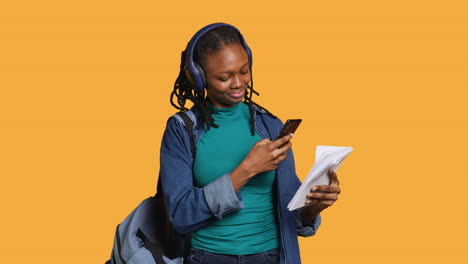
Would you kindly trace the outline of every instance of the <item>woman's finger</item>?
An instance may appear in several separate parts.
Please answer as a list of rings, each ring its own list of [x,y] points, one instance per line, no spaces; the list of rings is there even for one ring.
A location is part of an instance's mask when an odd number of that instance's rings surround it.
[[[338,193],[325,193],[316,192],[312,193],[309,193],[307,196],[308,199],[328,200],[332,200],[334,201],[338,199]]]
[[[323,205],[329,206],[333,205],[336,200],[321,200],[320,203],[325,204]]]
[[[289,134],[287,135],[282,137],[274,141],[273,140],[272,148],[275,149],[276,149],[283,146],[286,143],[293,137],[293,134]]]
[[[305,205],[323,205],[327,207],[333,205],[336,200],[332,200],[316,199],[308,199],[305,201]]]
[[[287,158],[287,154],[285,153],[284,153],[280,155],[276,158],[277,163],[275,164],[277,164],[282,161],[286,159]]]
[[[276,157],[280,155],[284,154],[290,150],[292,145],[292,143],[290,142],[285,143],[283,146],[282,146],[279,148],[274,148],[272,154]]]
[[[265,138],[261,140],[257,142],[256,142],[255,146],[259,146],[267,144],[270,142],[272,142],[267,138]]]
[[[310,193],[317,192],[337,193],[338,193],[342,192],[341,191],[339,187],[334,185],[315,185],[317,186],[313,186],[310,192]]]

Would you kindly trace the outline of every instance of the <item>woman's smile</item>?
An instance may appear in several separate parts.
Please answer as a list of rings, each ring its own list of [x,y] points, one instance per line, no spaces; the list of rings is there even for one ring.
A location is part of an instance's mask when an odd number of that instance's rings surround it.
[[[235,93],[228,93],[228,95],[232,97],[237,99],[239,98],[243,98],[245,91],[245,89],[243,89],[239,92]]]

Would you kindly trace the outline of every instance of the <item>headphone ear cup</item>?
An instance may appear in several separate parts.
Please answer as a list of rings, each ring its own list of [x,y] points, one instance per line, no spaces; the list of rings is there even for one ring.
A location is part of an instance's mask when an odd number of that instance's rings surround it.
[[[207,87],[207,80],[204,72],[202,68],[198,64],[194,63],[196,69],[197,69],[199,76],[202,81],[203,85],[204,86],[199,88],[202,89],[206,87]]]

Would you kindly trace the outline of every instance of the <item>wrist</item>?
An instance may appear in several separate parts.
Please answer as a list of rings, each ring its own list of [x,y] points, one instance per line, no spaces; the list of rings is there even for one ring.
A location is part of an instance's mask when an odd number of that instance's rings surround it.
[[[236,171],[237,174],[242,175],[242,177],[248,180],[255,176],[256,174],[253,169],[251,165],[250,167],[245,161],[242,161],[236,168],[233,172]]]
[[[319,208],[316,206],[306,206],[301,208],[300,213],[301,219],[303,224],[306,225],[312,222],[321,212],[324,208]]]

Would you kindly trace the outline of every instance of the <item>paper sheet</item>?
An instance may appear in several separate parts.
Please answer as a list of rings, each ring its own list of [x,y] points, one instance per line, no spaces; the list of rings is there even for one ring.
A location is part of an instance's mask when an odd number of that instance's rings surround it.
[[[328,185],[330,182],[329,177],[327,173],[329,168],[333,169],[336,172],[339,167],[346,157],[352,152],[353,148],[349,147],[321,146],[319,144],[316,149],[316,160],[313,166],[309,172],[305,180],[296,193],[288,205],[288,209],[291,211],[305,206],[306,196],[307,194],[314,185]]]

